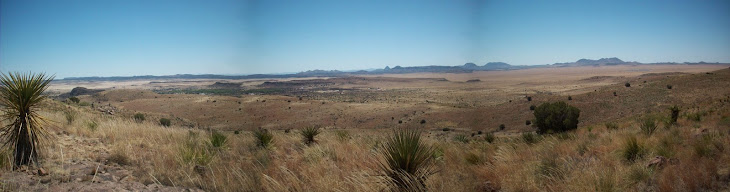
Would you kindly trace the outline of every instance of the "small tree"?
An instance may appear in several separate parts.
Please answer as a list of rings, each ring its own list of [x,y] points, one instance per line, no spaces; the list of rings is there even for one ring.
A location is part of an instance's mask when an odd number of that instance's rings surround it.
[[[625,87],[630,87],[631,86],[630,83],[626,82],[628,83],[625,83]]]
[[[160,120],[160,124],[166,127],[169,127],[171,124],[171,120],[166,118],[161,118]]]
[[[578,122],[578,118],[580,114],[580,110],[561,101],[553,103],[544,103],[537,107],[534,112],[535,120],[534,124],[538,127],[538,134],[563,132],[576,129]]]

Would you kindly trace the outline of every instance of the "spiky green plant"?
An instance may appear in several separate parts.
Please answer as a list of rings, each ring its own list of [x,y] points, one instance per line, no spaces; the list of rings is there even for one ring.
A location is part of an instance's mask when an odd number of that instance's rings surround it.
[[[210,143],[212,147],[216,148],[220,148],[224,146],[227,141],[227,137],[223,134],[215,130],[213,130],[210,137]]]
[[[315,136],[321,133],[319,126],[308,126],[310,127],[306,127],[301,130],[301,134],[303,138],[305,144],[309,145],[313,143],[316,143]]]
[[[394,131],[393,135],[385,141],[381,151],[382,159],[379,163],[381,169],[385,174],[392,185],[399,191],[422,191],[426,189],[425,182],[427,177],[435,173],[434,165],[435,157],[435,148],[425,143],[421,139],[421,131],[414,129],[400,129]]]
[[[14,164],[17,166],[22,165],[28,165],[33,161],[37,166],[38,147],[48,135],[43,127],[45,119],[37,113],[39,105],[47,97],[42,95],[54,77],[43,74],[21,73],[9,73],[0,75],[0,103],[3,107],[3,121],[8,120],[9,124],[3,126],[0,130],[0,136],[5,147],[13,147]]]
[[[253,131],[253,134],[256,139],[256,145],[260,147],[265,148],[269,146],[273,140],[273,134],[271,133],[266,129],[258,129]]]

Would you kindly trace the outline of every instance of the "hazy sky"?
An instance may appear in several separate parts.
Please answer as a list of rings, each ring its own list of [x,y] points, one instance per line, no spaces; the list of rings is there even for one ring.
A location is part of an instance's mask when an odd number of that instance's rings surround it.
[[[235,0],[227,1],[144,0],[140,1],[50,0],[46,1],[0,0],[0,71],[42,71],[62,77],[96,76],[163,75],[188,73],[243,74],[296,72],[313,69],[342,70],[381,68],[386,66],[459,65],[469,62],[480,64],[493,61],[501,61],[517,65],[527,65],[574,61],[583,58],[617,57],[629,61],[649,62],[672,61],[678,62],[691,61],[730,62],[730,1],[476,1],[381,1],[377,0],[289,1],[266,0],[256,1]]]

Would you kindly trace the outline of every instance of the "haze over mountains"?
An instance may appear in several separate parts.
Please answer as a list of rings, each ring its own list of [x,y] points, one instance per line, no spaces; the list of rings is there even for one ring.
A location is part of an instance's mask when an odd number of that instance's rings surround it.
[[[397,66],[393,67],[387,66],[383,69],[367,70],[361,70],[349,72],[334,70],[312,70],[291,74],[264,74],[242,75],[227,75],[205,74],[181,74],[161,76],[154,76],[150,75],[140,76],[135,76],[95,77],[67,77],[62,80],[90,80],[109,81],[122,80],[145,79],[246,79],[269,78],[284,78],[307,77],[332,77],[352,75],[377,74],[394,74],[417,73],[470,73],[476,71],[512,70],[534,68],[559,67],[601,66],[624,65],[661,64],[724,64],[716,62],[714,63],[702,62],[692,63],[688,62],[680,63],[672,62],[650,63],[642,63],[634,61],[624,61],[615,57],[603,58],[597,60],[587,59],[580,59],[574,62],[559,63],[538,65],[513,65],[503,62],[490,62],[483,65],[478,65],[474,63],[467,63],[463,65],[455,66],[419,66],[405,67]]]

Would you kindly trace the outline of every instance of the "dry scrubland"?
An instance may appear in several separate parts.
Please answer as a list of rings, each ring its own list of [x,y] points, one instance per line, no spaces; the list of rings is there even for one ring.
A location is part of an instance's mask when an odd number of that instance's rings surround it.
[[[604,85],[580,89],[580,94],[572,92],[530,92],[533,101],[526,101],[522,92],[505,94],[497,104],[458,107],[446,102],[447,98],[434,98],[434,103],[421,104],[409,102],[399,104],[382,101],[363,103],[308,99],[300,101],[291,96],[245,96],[240,98],[215,96],[171,95],[167,98],[153,98],[165,96],[139,90],[123,92],[131,95],[122,102],[108,102],[123,109],[120,114],[110,115],[86,107],[51,101],[47,102],[42,113],[52,122],[48,128],[54,137],[42,147],[41,166],[49,170],[50,176],[41,176],[10,170],[7,160],[2,161],[2,188],[10,190],[58,189],[63,190],[163,190],[200,189],[208,191],[381,191],[389,188],[377,164],[381,157],[382,144],[394,128],[411,128],[423,130],[426,144],[436,146],[435,165],[438,172],[427,179],[426,186],[431,191],[724,191],[730,188],[730,88],[730,70],[725,69],[709,74],[666,74],[622,77]],[[140,108],[148,116],[144,122],[135,121],[132,116],[142,104],[134,104],[143,100],[158,101],[157,105],[217,102],[213,109],[194,106],[188,113],[198,115],[225,109],[221,114],[236,113],[237,108],[214,108],[243,101],[241,113],[218,121],[231,120],[235,117],[260,115],[261,120],[247,119],[238,135],[231,129],[220,129],[227,141],[221,146],[212,140],[213,132],[187,126],[198,124],[197,119],[176,110],[171,128],[159,125],[158,118],[171,116],[158,107]],[[542,136],[530,133],[534,129],[524,123],[532,118],[529,106],[552,101],[565,101],[581,110],[580,124],[576,131]],[[258,126],[270,128],[274,139],[270,147],[258,147],[251,130]],[[314,124],[324,125],[314,144],[305,145],[299,133],[301,128]],[[346,114],[344,119],[360,116],[373,119],[370,124],[326,119],[318,113]],[[651,135],[641,129],[642,118],[656,118],[657,128]],[[677,125],[663,124],[668,118],[672,104],[681,107]],[[307,105],[313,106],[282,116],[270,108],[287,109],[291,105],[295,107]],[[601,77],[588,76],[563,82],[566,86],[575,83],[603,81]],[[657,155],[668,158],[661,165],[647,166]],[[273,123],[277,119],[284,122],[299,120],[297,124]],[[499,130],[498,124],[506,124],[506,130]],[[82,97],[88,101],[99,101],[91,97]],[[630,82],[632,87],[626,88],[623,82]],[[490,134],[497,135],[490,143]],[[68,124],[67,116],[74,120]],[[364,111],[379,110],[369,114]]]

